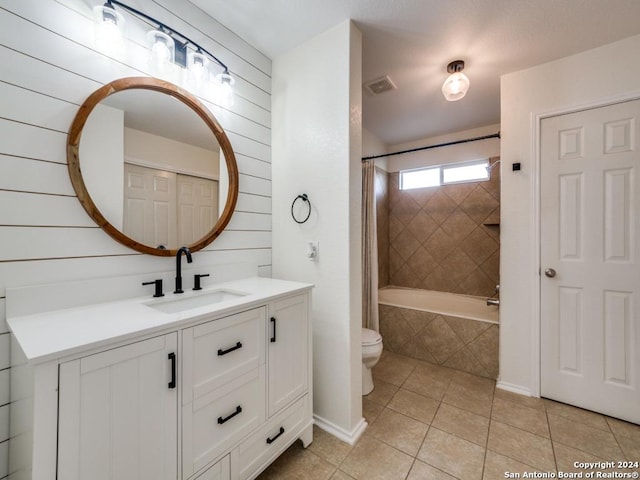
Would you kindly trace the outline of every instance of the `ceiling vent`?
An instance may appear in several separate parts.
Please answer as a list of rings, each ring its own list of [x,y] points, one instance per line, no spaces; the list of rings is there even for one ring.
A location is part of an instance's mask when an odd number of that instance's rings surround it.
[[[377,95],[388,91],[397,89],[396,85],[392,81],[388,75],[383,77],[370,81],[364,84],[365,89],[372,95]]]

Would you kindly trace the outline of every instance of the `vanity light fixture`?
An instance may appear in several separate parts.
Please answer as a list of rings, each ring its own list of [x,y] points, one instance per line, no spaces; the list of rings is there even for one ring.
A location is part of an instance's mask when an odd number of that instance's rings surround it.
[[[457,60],[448,64],[447,71],[450,75],[445,81],[442,87],[442,93],[447,101],[456,101],[462,99],[466,94],[469,88],[470,84],[468,77],[462,73],[465,65],[463,60]]]
[[[232,100],[234,80],[229,73],[228,67],[215,56],[185,35],[150,16],[117,0],[107,0],[104,4],[93,8],[95,24],[95,35],[96,45],[99,49],[108,53],[113,53],[117,45],[123,45],[123,33],[125,21],[123,16],[115,7],[120,8],[136,18],[152,26],[147,35],[150,51],[150,63],[152,70],[158,73],[164,73],[170,68],[171,64],[176,64],[186,70],[187,83],[192,87],[199,88],[209,82],[213,84],[217,91],[223,104],[229,105]],[[223,71],[215,74],[214,70]]]

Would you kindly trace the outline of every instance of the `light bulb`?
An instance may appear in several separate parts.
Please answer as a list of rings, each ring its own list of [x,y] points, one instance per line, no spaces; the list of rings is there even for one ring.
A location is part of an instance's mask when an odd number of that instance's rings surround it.
[[[217,75],[216,77],[219,83],[218,88],[218,101],[220,105],[225,107],[229,107],[233,105],[233,86],[235,83],[235,79],[229,75],[229,73],[225,72]]]
[[[170,61],[171,56],[170,52],[168,48],[164,43],[160,42],[155,42],[152,48],[152,58],[154,59],[154,63],[159,66],[169,61]]]
[[[106,4],[103,6],[97,6],[93,8],[94,20],[94,41],[96,48],[104,53],[111,55],[118,54],[124,49],[123,32],[125,21],[123,16],[111,7]]]
[[[455,72],[449,76],[442,86],[442,91],[447,101],[455,101],[459,100],[465,96],[470,85],[469,79],[462,72]]]
[[[150,59],[151,67],[159,72],[163,73],[169,70],[174,59],[175,46],[172,38],[165,33],[159,30],[151,30],[147,35],[151,50]]]
[[[192,52],[187,53],[187,75],[188,83],[193,87],[200,88],[208,78],[209,74],[208,68],[209,66],[209,61],[205,55],[200,52]]]

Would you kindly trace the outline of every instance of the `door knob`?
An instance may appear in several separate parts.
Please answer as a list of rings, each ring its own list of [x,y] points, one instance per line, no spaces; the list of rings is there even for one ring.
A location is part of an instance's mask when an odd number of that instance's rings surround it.
[[[546,268],[544,272],[547,277],[552,278],[556,276],[556,271],[552,268]]]

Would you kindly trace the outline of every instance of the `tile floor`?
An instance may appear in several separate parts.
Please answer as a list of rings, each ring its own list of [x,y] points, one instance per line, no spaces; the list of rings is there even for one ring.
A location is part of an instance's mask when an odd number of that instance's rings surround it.
[[[573,462],[640,461],[640,426],[552,401],[521,396],[495,388],[495,381],[384,351],[381,361],[374,369],[375,390],[363,399],[363,414],[370,426],[354,448],[315,427],[313,443],[305,451],[297,441],[260,476],[257,480],[351,480],[427,480],[476,479],[489,480],[507,478],[504,473],[543,472],[581,472],[586,478],[586,473],[604,471],[600,469],[587,470],[575,467]],[[640,470],[633,468],[617,471],[631,473]]]

